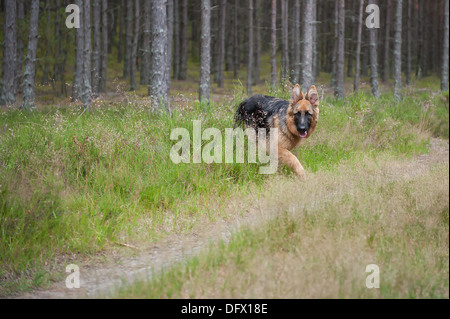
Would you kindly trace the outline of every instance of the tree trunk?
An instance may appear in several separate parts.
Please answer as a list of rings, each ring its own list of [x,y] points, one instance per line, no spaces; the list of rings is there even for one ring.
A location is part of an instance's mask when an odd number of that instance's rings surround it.
[[[81,100],[82,89],[83,81],[83,56],[84,42],[83,37],[84,31],[84,22],[82,18],[83,16],[83,0],[75,0],[75,4],[80,8],[80,28],[76,29],[76,48],[75,67],[73,84],[72,91],[72,101]]]
[[[17,13],[16,2],[13,0],[5,0],[4,3],[5,10],[4,19],[3,65],[2,70],[2,82],[0,94],[0,105],[11,105],[16,102],[15,91],[15,59],[17,40],[17,36],[16,11]]]
[[[313,6],[313,0],[306,0],[304,3],[303,30],[303,36],[304,44],[302,50],[302,87],[307,89],[313,84],[312,81],[313,78],[312,69],[313,40],[312,35],[313,30],[312,26],[312,22],[313,12],[312,14]]]
[[[187,76],[187,69],[188,47],[188,0],[182,0],[182,9],[181,32],[181,38],[180,67],[179,80],[186,80]]]
[[[83,32],[84,32],[83,37],[84,44],[83,59],[83,75],[82,98],[83,104],[86,109],[90,109],[91,105],[92,94],[91,81],[90,83],[91,75],[91,37],[90,14],[90,0],[84,0],[83,7],[83,25],[84,23]]]
[[[140,83],[143,84],[148,85],[150,71],[151,49],[151,0],[144,0],[144,13],[143,36],[143,47],[141,75],[141,79]]]
[[[401,97],[401,79],[402,45],[402,0],[396,0],[395,13],[394,36],[394,95],[394,99],[398,101]]]
[[[99,90],[100,78],[100,59],[101,37],[100,29],[101,15],[101,0],[93,0],[93,40],[92,63],[92,93],[95,98],[98,94]]]
[[[253,71],[253,21],[253,0],[249,0],[249,11],[248,16],[249,22],[248,39],[249,37],[248,50],[248,64],[247,85],[247,91],[248,95],[252,95],[252,85],[253,79],[252,75]]]
[[[300,31],[300,1],[295,1],[294,12],[293,34],[295,41],[293,41],[294,43],[294,51],[293,53],[294,59],[292,67],[294,71],[293,74],[293,83],[294,85],[298,83],[300,83],[300,52],[301,52],[300,41],[301,36]]]
[[[281,0],[281,10],[282,32],[282,38],[281,36],[282,44],[282,61],[281,78],[282,83],[287,80],[289,76],[289,52],[288,19],[288,0]]]
[[[50,65],[49,58],[50,56],[49,45],[46,45],[45,48],[44,66],[43,71],[42,82],[40,82],[44,85],[47,85],[49,81],[49,63]],[[45,28],[45,42],[50,43],[50,37],[51,39],[50,30],[51,21],[50,6],[50,0],[46,0],[45,9],[47,14]]]
[[[238,11],[238,0],[235,0],[234,5],[234,22],[232,27],[233,29],[233,54],[234,58],[233,67],[234,78],[237,79],[238,75],[238,71],[240,64],[240,60],[239,39],[239,31],[238,24],[239,26]]]
[[[138,55],[138,51],[139,29],[139,23],[140,7],[139,0],[130,1],[130,2],[134,2],[134,24],[133,39],[131,52],[130,75],[131,79],[130,84],[130,91],[132,91],[136,90],[137,83],[136,82],[137,63]]]
[[[412,26],[411,23],[412,15],[411,13],[412,9],[412,5],[411,0],[407,0],[407,50],[407,54],[406,79],[406,83],[409,84],[411,83],[411,74],[412,70],[411,61],[411,40],[412,42],[411,34],[411,30]]]
[[[338,99],[342,99],[344,96],[344,70],[345,50],[344,45],[345,47],[345,0],[338,0],[338,33],[337,48],[336,52],[337,54],[336,63],[337,61],[336,68],[336,83],[335,94]]]
[[[360,64],[361,47],[362,29],[364,4],[364,0],[360,0],[359,2],[360,6],[359,6],[358,27],[357,35],[356,52],[355,74],[354,83],[354,90],[356,93],[359,89]]]
[[[34,108],[34,100],[35,96],[34,89],[34,83],[36,63],[37,46],[38,36],[38,29],[39,7],[39,0],[31,0],[30,17],[30,24],[28,46],[27,50],[27,54],[25,64],[24,78],[23,89],[23,98],[22,109],[27,110]]]
[[[349,11],[351,12],[350,21],[349,28],[350,39],[348,40],[347,59],[347,77],[351,77],[353,73],[353,60],[354,40],[356,32],[356,28],[354,26],[355,24],[354,1],[351,1]]]
[[[443,44],[442,66],[441,77],[441,91],[449,91],[449,0],[444,0],[444,21]]]
[[[173,10],[174,12],[174,7],[173,0],[167,0],[167,45],[166,49],[167,53],[166,74],[166,84],[167,96],[169,96],[169,91],[171,80],[172,61],[173,41],[173,29],[174,15]]]
[[[133,25],[132,25],[134,13],[133,12],[133,0],[126,0],[126,12],[125,27],[126,31],[125,36],[125,42],[126,42],[124,51],[125,51],[124,59],[123,72],[123,78],[126,79],[130,77],[131,70],[131,66],[133,39]]]
[[[218,35],[219,35],[218,44],[218,65],[217,69],[218,73],[217,84],[218,82],[218,87],[223,88],[224,84],[224,76],[225,54],[225,32],[226,24],[225,26],[226,18],[226,0],[220,0],[220,25]]]
[[[22,76],[24,48],[24,44],[20,35],[25,33],[23,26],[19,24],[17,33],[18,37],[17,38],[16,58],[16,62],[15,85],[15,93],[21,91]],[[17,17],[18,21],[24,21],[25,17],[24,6],[24,0],[17,0]],[[19,28],[20,25],[23,28]]]
[[[253,83],[255,83],[259,82],[260,78],[261,56],[261,23],[262,17],[261,0],[256,0],[255,9],[255,16],[256,34],[255,41],[256,39],[255,48],[256,52],[255,53],[255,61],[254,76]]]
[[[332,43],[331,64],[331,87],[336,87],[336,82],[337,60],[336,62],[337,54],[338,30],[338,2],[336,1],[335,0],[334,7],[333,27],[334,33],[334,37]]]
[[[313,1],[312,6],[312,36],[313,41],[312,44],[312,53],[313,51],[312,60],[312,83],[315,83],[316,79],[316,75],[318,74],[318,67],[317,60],[318,62],[317,44],[317,40],[316,42],[317,36],[317,1]]]
[[[371,76],[370,76],[372,92],[375,97],[378,98],[380,97],[379,87],[378,84],[378,74],[377,51],[377,30],[376,28],[372,28],[370,29],[369,30],[369,35],[370,57],[370,64]],[[375,4],[375,0],[369,0],[369,4]]]
[[[167,16],[166,8],[167,0],[152,0],[152,37],[151,50],[152,54],[151,65],[150,80],[149,78],[148,92],[152,99],[152,104],[155,109],[165,110],[169,111],[167,89],[166,74],[167,70],[166,63],[168,62],[167,55]]]
[[[99,92],[106,92],[106,84],[107,62],[107,55],[109,51],[109,43],[108,20],[108,0],[102,0],[102,37],[101,60],[101,68],[100,79]]]
[[[181,0],[174,0],[174,48],[173,69],[173,76],[174,80],[179,78],[180,68],[180,28],[179,1]]]
[[[418,4],[418,26],[417,47],[417,57],[416,70],[415,74],[417,79],[420,79],[422,74],[423,64],[423,33],[423,23],[423,0],[417,0]]]
[[[118,9],[119,11],[118,15],[120,16],[119,27],[119,31],[118,52],[118,63],[121,63],[123,59],[124,45],[125,36],[123,35],[125,34],[124,29],[126,13],[125,4],[125,0],[121,0],[121,3]]]
[[[271,83],[272,89],[276,89],[275,88],[277,84],[277,77],[276,56],[276,45],[277,31],[276,26],[277,28],[276,21],[277,2],[276,0],[272,0],[272,4],[271,9],[272,7],[271,16]]]
[[[211,12],[211,5],[210,0],[202,0],[202,4],[201,10],[202,14],[201,37],[201,75],[200,82],[199,99],[200,101],[204,100],[209,104],[210,94],[210,75],[211,53],[211,32],[210,28]]]
[[[391,14],[391,0],[387,0],[386,9],[386,19],[385,28],[384,47],[383,68],[382,77],[382,81],[385,82],[387,81],[389,74],[389,63],[390,41],[390,36]]]

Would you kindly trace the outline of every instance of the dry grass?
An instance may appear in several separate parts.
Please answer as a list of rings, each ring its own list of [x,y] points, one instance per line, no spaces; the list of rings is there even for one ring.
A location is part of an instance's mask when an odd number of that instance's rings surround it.
[[[449,296],[449,230],[448,226],[449,210],[448,145],[446,150],[422,156],[406,163],[388,156],[374,160],[366,157],[357,162],[340,165],[335,171],[323,171],[316,173],[300,186],[296,180],[280,176],[273,177],[268,183],[264,196],[253,207],[253,222],[235,234],[228,245],[220,245],[182,265],[174,267],[149,283],[138,283],[120,293],[120,297],[183,298],[440,298]],[[367,275],[365,269],[368,264],[377,264],[380,268],[381,289],[367,289],[365,285]]]

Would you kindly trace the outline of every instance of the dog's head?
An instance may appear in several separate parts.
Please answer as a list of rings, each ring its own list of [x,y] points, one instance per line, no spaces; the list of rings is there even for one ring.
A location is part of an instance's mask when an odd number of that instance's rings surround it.
[[[319,99],[316,87],[314,85],[309,88],[305,96],[302,92],[300,87],[297,83],[292,91],[292,95],[290,100],[290,104],[288,110],[288,118],[289,122],[288,126],[291,133],[302,138],[308,138],[316,128],[319,114]]]

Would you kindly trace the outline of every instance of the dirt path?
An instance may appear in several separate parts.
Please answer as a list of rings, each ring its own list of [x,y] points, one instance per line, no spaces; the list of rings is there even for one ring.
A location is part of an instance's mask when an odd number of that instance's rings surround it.
[[[107,297],[109,292],[121,285],[133,282],[134,280],[148,278],[153,272],[194,255],[200,251],[208,248],[211,243],[223,240],[228,243],[232,233],[238,230],[240,226],[259,223],[267,219],[262,217],[266,212],[258,206],[258,201],[254,202],[252,207],[246,207],[244,202],[231,202],[227,209],[227,219],[196,227],[195,231],[188,234],[170,236],[158,242],[155,246],[138,251],[132,248],[122,248],[127,251],[116,256],[108,256],[108,261],[96,262],[80,266],[80,273],[81,289],[68,289],[65,285],[65,279],[53,285],[49,289],[30,292],[17,297],[19,298],[84,298]],[[418,156],[408,161],[396,161],[389,164],[389,169],[383,178],[390,180],[409,179],[421,174],[426,174],[432,164],[449,164],[449,142],[437,139],[432,139],[429,153]]]

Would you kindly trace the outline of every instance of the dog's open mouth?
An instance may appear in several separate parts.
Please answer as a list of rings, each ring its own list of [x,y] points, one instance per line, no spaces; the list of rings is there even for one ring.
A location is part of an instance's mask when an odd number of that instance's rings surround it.
[[[307,135],[308,131],[306,130],[299,130],[299,135],[301,138],[305,138]]]

